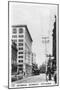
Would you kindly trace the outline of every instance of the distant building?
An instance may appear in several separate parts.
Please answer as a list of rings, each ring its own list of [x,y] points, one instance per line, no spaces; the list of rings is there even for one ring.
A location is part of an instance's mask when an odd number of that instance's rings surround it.
[[[32,53],[32,63],[36,63],[36,54],[34,53]]]
[[[17,73],[17,48],[16,43],[12,41],[11,52],[12,50],[12,57],[11,61],[12,59],[11,64],[11,74],[14,75]]]
[[[14,40],[17,44],[18,53],[17,54],[17,62],[18,68],[17,66],[18,70],[16,70],[20,73],[18,74],[23,74],[23,76],[27,76],[31,75],[32,69],[31,70],[32,66],[32,39],[30,34],[26,25],[15,25],[13,26],[12,27],[12,36],[13,42]]]

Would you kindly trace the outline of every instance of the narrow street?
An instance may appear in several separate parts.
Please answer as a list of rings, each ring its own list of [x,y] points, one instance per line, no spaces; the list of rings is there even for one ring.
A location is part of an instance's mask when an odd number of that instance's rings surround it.
[[[40,82],[46,82],[46,75],[45,74],[41,74],[39,75],[33,76],[22,79],[14,82],[15,83],[34,83],[37,82],[35,83]]]

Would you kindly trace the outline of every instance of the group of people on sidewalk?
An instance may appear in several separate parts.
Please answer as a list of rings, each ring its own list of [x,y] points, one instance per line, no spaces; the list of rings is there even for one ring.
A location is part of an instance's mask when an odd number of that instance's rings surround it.
[[[56,71],[52,72],[51,71],[50,67],[49,69],[48,67],[46,74],[46,78],[47,82],[49,80],[54,80],[55,84],[57,83],[57,72]]]

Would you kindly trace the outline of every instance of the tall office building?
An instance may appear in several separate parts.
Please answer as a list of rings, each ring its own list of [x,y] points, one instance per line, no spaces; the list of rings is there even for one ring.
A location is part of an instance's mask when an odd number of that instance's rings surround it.
[[[12,27],[12,39],[17,45],[18,52],[17,53],[17,73],[22,74],[23,74],[24,77],[24,75],[27,76],[31,75],[32,70],[31,72],[32,68],[32,39],[30,34],[26,25],[15,25],[13,26]]]
[[[52,34],[53,38],[53,57],[54,57],[52,65],[54,72],[56,69],[56,17],[55,15],[55,20],[54,24],[53,35]]]

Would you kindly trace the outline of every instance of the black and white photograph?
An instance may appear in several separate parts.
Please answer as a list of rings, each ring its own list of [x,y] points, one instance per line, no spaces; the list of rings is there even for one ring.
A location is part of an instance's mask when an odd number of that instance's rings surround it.
[[[59,5],[57,4],[49,4],[48,2],[46,3],[39,3],[25,2],[9,1],[8,4],[9,9],[8,10],[8,15],[9,21],[8,25],[9,29],[8,31],[9,41],[9,61],[8,59],[9,65],[8,64],[9,70],[8,74],[9,82],[9,88],[17,88],[30,87],[34,87],[41,86],[39,87],[50,86],[54,86],[58,85],[59,81],[59,73],[58,69],[59,63],[58,43],[59,33],[58,27],[59,11],[58,12]]]

